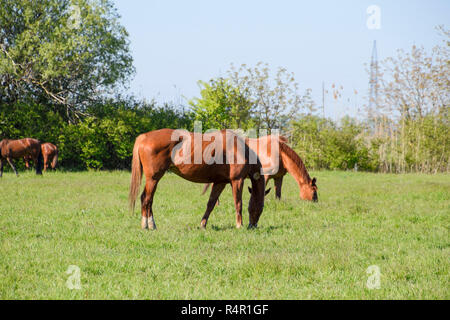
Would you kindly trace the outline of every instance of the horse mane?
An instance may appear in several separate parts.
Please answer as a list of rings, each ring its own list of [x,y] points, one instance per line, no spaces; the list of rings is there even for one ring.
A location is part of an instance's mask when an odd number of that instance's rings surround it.
[[[281,143],[279,143],[282,156],[285,155],[294,163],[295,167],[295,169],[285,165],[287,171],[297,179],[298,178],[302,179],[304,183],[308,183],[312,180],[311,179],[302,160],[298,154],[283,141],[284,140],[279,139]],[[288,140],[287,139],[283,137],[284,138],[286,142]]]

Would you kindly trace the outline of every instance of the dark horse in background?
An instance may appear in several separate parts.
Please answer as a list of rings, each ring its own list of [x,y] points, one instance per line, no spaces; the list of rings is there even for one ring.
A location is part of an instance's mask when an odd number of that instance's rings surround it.
[[[58,159],[58,150],[57,146],[51,143],[47,142],[48,143],[42,143],[41,145],[41,149],[43,157],[44,173],[48,168],[50,163],[52,169],[55,169],[57,165]],[[25,164],[27,169],[30,168],[30,163],[28,163],[32,160],[30,156],[25,156],[27,157],[24,157]]]
[[[39,140],[31,138],[25,138],[18,140],[13,140],[5,139],[0,141],[0,177],[2,177],[3,173],[4,160],[8,161],[14,172],[18,177],[18,173],[14,165],[13,159],[20,159],[25,157],[29,157],[33,160],[36,165],[36,174],[42,174],[42,167],[43,159],[41,147],[41,143]]]
[[[194,134],[184,130],[184,135],[174,137],[179,131],[168,129],[161,129],[142,134],[136,139],[133,151],[131,184],[129,198],[131,211],[134,211],[135,202],[140,190],[142,175],[144,173],[146,180],[145,188],[141,196],[141,209],[142,213],[141,228],[156,229],[152,209],[153,199],[158,182],[169,168],[173,173],[187,180],[198,183],[214,183],[200,227],[205,228],[210,214],[214,208],[217,200],[227,184],[231,183],[236,212],[236,225],[239,229],[242,225],[242,195],[245,178],[250,178],[252,186],[251,197],[249,203],[249,228],[256,227],[264,206],[265,181],[261,174],[261,164],[255,155],[242,138],[230,131],[223,130],[213,134],[195,134],[202,137],[200,143],[195,142]],[[213,138],[215,142],[216,136],[221,138],[222,144],[218,143],[218,153],[222,163],[206,163],[204,157],[198,161],[192,161],[199,150],[203,156],[209,149]],[[226,161],[226,157],[231,154],[234,161]],[[255,164],[250,163],[252,158],[257,160]],[[239,156],[242,161],[235,161]],[[185,162],[181,159],[191,159]],[[236,145],[240,143],[240,148]]]

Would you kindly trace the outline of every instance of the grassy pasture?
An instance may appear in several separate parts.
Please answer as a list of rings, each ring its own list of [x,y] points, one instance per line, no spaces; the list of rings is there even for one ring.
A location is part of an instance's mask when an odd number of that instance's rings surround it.
[[[257,230],[235,229],[235,217],[230,186],[223,192],[221,204],[212,212],[206,232],[199,227],[208,197],[199,195],[203,186],[185,181],[170,173],[161,180],[155,197],[154,208],[157,231],[141,231],[139,214],[131,215],[126,209],[130,172],[47,173],[40,178],[31,173],[22,173],[18,179],[9,172],[0,181],[0,299],[284,299],[450,299],[450,237],[450,177],[446,175],[392,175],[346,172],[315,172],[319,188],[319,204],[307,203],[298,199],[298,189],[293,178],[288,175],[283,187],[283,201],[277,202],[272,191],[268,196]],[[66,271],[70,265],[79,266],[81,273],[81,290],[70,290],[66,285],[69,276]],[[366,287],[367,267],[377,265],[380,270],[380,289],[370,290]],[[244,223],[248,223],[247,203],[250,195],[245,190]]]

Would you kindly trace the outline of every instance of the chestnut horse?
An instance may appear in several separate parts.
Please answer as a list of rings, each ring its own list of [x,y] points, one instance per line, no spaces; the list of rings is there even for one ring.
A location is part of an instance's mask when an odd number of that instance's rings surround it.
[[[301,199],[317,202],[318,200],[316,178],[311,178],[309,175],[303,162],[296,152],[286,144],[287,140],[285,137],[279,136],[265,136],[258,139],[247,138],[246,140],[249,145],[257,154],[262,164],[263,168],[273,167],[273,159],[270,155],[270,143],[279,143],[279,162],[278,171],[265,175],[266,185],[269,179],[274,179],[276,198],[281,200],[281,189],[284,175],[288,172],[293,176],[299,186]],[[204,195],[210,184],[206,184],[203,190]]]
[[[56,145],[46,142],[48,143],[42,143],[41,145],[41,149],[43,157],[44,168],[43,172],[44,171],[45,173],[50,163],[52,169],[55,169],[58,161],[58,149]],[[24,157],[25,164],[27,169],[31,167],[30,166],[29,161],[32,160],[30,156],[26,156],[28,157]]]
[[[210,214],[214,207],[217,200],[227,184],[231,183],[235,205],[236,215],[236,225],[239,229],[242,225],[242,193],[245,178],[250,178],[252,186],[251,197],[249,203],[249,228],[256,227],[264,206],[265,181],[261,175],[261,164],[255,153],[246,145],[243,139],[231,131],[223,130],[208,134],[192,133],[185,131],[180,137],[180,130],[162,129],[142,134],[136,139],[133,151],[131,184],[129,196],[130,208],[133,213],[136,199],[140,189],[142,174],[144,174],[146,179],[145,188],[141,196],[141,228],[156,229],[152,210],[153,198],[159,181],[168,170],[187,180],[198,183],[214,183],[206,209],[201,222],[201,227],[205,228]],[[216,140],[217,136],[222,140],[218,152],[210,155],[214,157],[218,154],[221,161],[205,162],[204,156],[198,161],[197,154],[204,155],[210,146],[212,139]],[[255,159],[254,165],[250,159]],[[241,144],[239,149],[236,144]],[[237,161],[238,157],[243,161]]]
[[[41,148],[41,142],[38,140],[30,138],[24,138],[26,139],[14,140],[5,139],[0,142],[0,178],[3,174],[3,167],[4,163],[3,160],[6,159],[10,165],[17,176],[19,175],[14,165],[13,159],[19,159],[25,157],[29,157],[33,160],[36,165],[36,174],[42,174],[42,166],[43,158]]]

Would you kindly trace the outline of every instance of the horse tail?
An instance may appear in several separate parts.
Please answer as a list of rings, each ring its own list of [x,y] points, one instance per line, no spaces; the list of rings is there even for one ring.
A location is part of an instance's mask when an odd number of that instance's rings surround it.
[[[57,165],[58,161],[58,148],[56,147],[54,156],[52,160],[51,167],[52,165],[52,169],[55,169]]]
[[[204,195],[207,191],[209,188],[211,184],[212,183],[208,183],[204,185],[204,188],[201,194],[202,195]]]
[[[36,166],[36,174],[41,175],[42,175],[42,170],[44,159],[43,160],[43,155],[41,145],[40,143],[38,149],[39,150]]]
[[[136,199],[139,192],[142,178],[142,168],[139,153],[139,143],[137,138],[133,149],[132,166],[131,182],[130,186],[129,197],[129,207],[132,214],[134,211]]]

